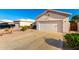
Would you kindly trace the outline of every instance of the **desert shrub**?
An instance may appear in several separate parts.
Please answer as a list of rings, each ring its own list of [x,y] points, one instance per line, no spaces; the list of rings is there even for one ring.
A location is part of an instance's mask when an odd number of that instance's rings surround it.
[[[28,30],[31,26],[27,26]]]
[[[23,31],[27,30],[28,27],[26,26],[21,26],[20,29],[21,27],[21,31]]]
[[[4,30],[6,34],[8,33],[12,33],[12,29],[11,28],[7,28]]]
[[[9,31],[9,28],[6,28],[5,31]]]
[[[79,34],[77,33],[73,33],[69,34],[66,34],[64,37],[66,41],[66,43],[65,43],[67,47],[73,48],[78,47],[79,47]]]

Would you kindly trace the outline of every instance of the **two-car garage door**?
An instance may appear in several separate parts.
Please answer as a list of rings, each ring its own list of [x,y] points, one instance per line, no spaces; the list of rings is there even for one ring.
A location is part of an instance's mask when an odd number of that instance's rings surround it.
[[[57,32],[58,30],[58,24],[56,23],[39,23],[37,27],[37,29],[44,31],[52,32],[53,31]]]

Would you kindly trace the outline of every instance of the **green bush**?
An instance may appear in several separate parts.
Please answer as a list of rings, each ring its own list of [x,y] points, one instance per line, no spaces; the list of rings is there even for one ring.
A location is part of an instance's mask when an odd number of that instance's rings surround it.
[[[77,33],[70,33],[72,34],[67,34],[63,37],[66,39],[66,46],[69,47],[73,48],[78,47],[79,47],[79,34]]]
[[[32,26],[27,26],[27,28],[30,28]]]
[[[23,31],[27,30],[28,27],[26,26],[21,26],[20,29],[21,27],[21,31]]]

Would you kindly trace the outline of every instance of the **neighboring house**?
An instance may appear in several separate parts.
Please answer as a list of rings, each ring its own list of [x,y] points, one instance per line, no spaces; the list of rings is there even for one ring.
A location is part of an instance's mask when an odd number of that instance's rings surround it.
[[[50,32],[69,32],[69,30],[70,24],[68,20],[69,20],[69,17],[67,17],[71,14],[64,12],[62,12],[54,10],[46,10],[43,14],[39,15],[36,19],[36,29],[38,30]]]
[[[0,19],[0,24],[5,22],[1,20]]]
[[[4,23],[13,24],[15,23],[11,20],[9,20],[3,19],[5,20],[0,20],[0,23]]]
[[[29,26],[35,21],[28,19],[20,19],[13,22],[16,24],[14,25],[18,27],[23,26]]]
[[[0,29],[7,28],[13,28],[15,25],[13,21],[12,20],[8,20],[4,19],[6,20],[0,20]]]

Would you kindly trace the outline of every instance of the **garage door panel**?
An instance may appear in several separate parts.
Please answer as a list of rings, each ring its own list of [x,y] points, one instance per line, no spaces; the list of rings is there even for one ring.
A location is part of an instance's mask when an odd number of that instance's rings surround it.
[[[57,31],[57,24],[52,24],[44,23],[46,24],[41,23],[40,26],[40,30],[49,31]]]

